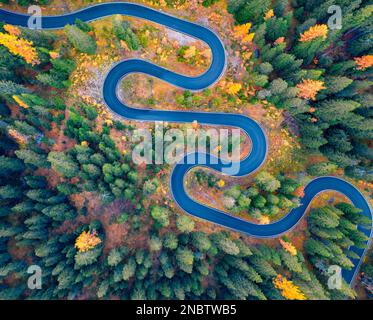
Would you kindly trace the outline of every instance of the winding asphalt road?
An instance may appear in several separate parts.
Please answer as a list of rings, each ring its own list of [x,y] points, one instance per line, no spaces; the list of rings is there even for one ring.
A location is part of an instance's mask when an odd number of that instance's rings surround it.
[[[226,64],[226,54],[223,44],[215,33],[204,27],[137,4],[122,2],[115,2],[95,5],[69,14],[57,16],[46,16],[42,18],[42,29],[59,29],[68,24],[73,24],[78,19],[88,22],[107,16],[122,14],[151,21],[204,41],[212,50],[212,61],[208,70],[202,75],[195,77],[184,76],[140,59],[132,59],[123,61],[114,66],[108,74],[103,85],[103,97],[108,107],[115,113],[127,119],[142,121],[160,121],[189,123],[195,121],[202,124],[219,125],[237,127],[245,131],[252,143],[251,153],[239,163],[239,171],[233,176],[241,176],[248,175],[259,169],[266,159],[268,145],[266,136],[259,124],[246,116],[235,114],[190,112],[135,109],[123,104],[117,96],[117,88],[122,78],[132,73],[143,73],[164,80],[175,86],[194,91],[202,90],[214,84],[223,75]],[[184,186],[184,178],[188,171],[199,164],[194,165],[186,164],[182,161],[174,166],[170,183],[173,196],[178,205],[187,213],[245,234],[255,237],[264,238],[277,237],[293,229],[303,217],[313,198],[321,192],[328,190],[334,190],[348,197],[354,205],[362,210],[362,214],[372,219],[372,211],[367,200],[353,185],[341,179],[334,177],[320,177],[310,182],[305,189],[305,195],[301,200],[301,206],[290,211],[283,219],[267,225],[257,225],[196,202],[186,192]],[[29,16],[0,9],[0,20],[10,24],[27,27]],[[366,251],[354,247],[350,249],[357,253],[361,259],[353,260],[355,266],[351,271],[343,270],[343,277],[349,283],[353,282]],[[231,166],[224,163],[210,155],[206,154],[207,164],[203,165],[219,172]],[[372,229],[358,228],[370,238]],[[202,154],[187,155],[197,157]]]

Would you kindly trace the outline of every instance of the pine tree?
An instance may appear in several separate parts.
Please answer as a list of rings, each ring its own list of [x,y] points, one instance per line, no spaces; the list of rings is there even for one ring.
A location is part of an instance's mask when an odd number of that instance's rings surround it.
[[[269,87],[269,91],[270,91],[272,95],[280,95],[285,92],[285,91],[288,87],[288,85],[286,81],[280,78],[275,78],[271,83]]]
[[[90,54],[92,55],[96,53],[97,45],[94,39],[74,25],[66,25],[64,29],[65,32],[70,43],[80,52]]]
[[[193,220],[185,215],[181,215],[177,217],[176,224],[177,228],[182,232],[187,233],[189,233],[193,231],[195,225]]]
[[[308,41],[300,42],[294,47],[292,51],[298,58],[303,59],[303,65],[309,65],[313,60],[315,56],[321,49],[324,44],[323,45],[324,40],[324,36],[320,36]]]
[[[252,21],[259,21],[263,19],[264,15],[268,10],[270,6],[271,2],[267,0],[262,1],[259,3],[253,0],[246,0],[241,2],[237,5],[234,1],[229,1],[228,12],[233,13],[236,20],[240,24]]]
[[[261,172],[255,177],[255,181],[258,186],[265,191],[269,192],[273,192],[280,188],[281,184],[281,183],[270,174],[266,172]]]
[[[295,71],[297,71],[302,64],[303,60],[301,59],[297,59],[294,55],[286,53],[280,53],[273,61],[273,67],[276,72],[283,78],[287,78],[288,75],[292,75]]]
[[[87,33],[93,30],[93,28],[87,23],[79,19],[76,19],[75,21],[75,25],[84,32]]]
[[[49,168],[50,166],[45,155],[41,154],[29,149],[23,149],[15,151],[15,153],[19,159],[23,160],[25,164],[29,164],[34,166],[38,168]]]
[[[322,102],[317,106],[315,114],[320,117],[326,122],[331,124],[342,123],[347,120],[350,112],[354,110],[360,106],[357,102],[350,100],[343,100],[340,99],[336,100],[327,100]]]
[[[290,253],[286,252],[283,250],[280,251],[281,259],[286,267],[292,272],[300,274],[301,273],[303,269],[301,264],[299,263],[297,258],[296,256],[292,256]]]
[[[277,272],[275,270],[267,261],[260,257],[256,255],[252,256],[250,256],[249,259],[250,263],[252,264],[254,268],[259,274],[265,278],[271,278],[276,276],[277,274]]]
[[[0,176],[9,175],[13,175],[21,172],[25,168],[24,167],[21,161],[17,159],[4,156],[0,156]]]
[[[324,239],[329,239],[338,240],[343,238],[343,233],[340,231],[336,229],[332,228],[324,228],[320,226],[311,226],[310,230],[312,234]]]
[[[113,31],[116,37],[120,40],[125,41],[126,44],[130,50],[138,50],[139,48],[139,40],[135,33],[132,30],[129,23],[126,21],[122,21],[120,17],[115,17],[113,20]]]
[[[77,164],[73,161],[71,157],[62,152],[50,152],[48,155],[48,159],[52,165],[53,168],[58,172],[65,177],[70,178],[71,178],[77,175],[79,171]]]
[[[0,187],[0,199],[8,199],[6,200],[13,199],[21,199],[23,194],[21,188],[17,186],[7,185]]]
[[[339,214],[338,210],[330,206],[325,206],[325,207],[317,209],[312,210],[309,216],[309,220],[313,225],[317,225],[321,227],[330,228],[336,228],[339,224]]]
[[[23,86],[19,84],[17,84],[11,81],[0,81],[0,96],[11,96],[23,94],[28,92],[28,89],[27,89]]]
[[[241,259],[233,256],[227,255],[224,257],[224,261],[225,261],[229,264],[231,268],[235,268],[243,272],[248,279],[256,283],[262,283],[262,279],[260,275],[256,272],[254,268],[249,265],[248,263]]]
[[[161,250],[162,248],[162,242],[158,237],[153,235],[150,239],[149,247],[150,251],[155,252],[157,252]]]
[[[330,76],[325,78],[325,85],[326,89],[322,92],[325,94],[335,94],[341,91],[349,86],[353,81],[353,80],[347,77],[341,76]]]
[[[179,247],[176,251],[176,260],[177,264],[180,268],[183,271],[190,274],[192,273],[194,260],[194,256],[192,251],[186,248],[183,248]]]
[[[132,257],[130,257],[126,264],[123,267],[122,272],[122,276],[123,280],[127,281],[135,275],[136,269],[136,263],[134,258]]]
[[[228,254],[233,255],[238,255],[239,253],[239,249],[237,245],[228,237],[222,233],[216,233],[211,236],[212,240],[220,250]]]
[[[316,176],[323,176],[334,173],[337,169],[337,167],[335,164],[328,162],[323,162],[315,164],[307,168],[307,172],[311,175]]]
[[[258,286],[250,281],[241,273],[237,271],[233,271],[230,275],[231,282],[233,286],[234,287],[228,287],[232,293],[236,296],[240,298],[247,298],[250,296],[257,298],[260,300],[266,300],[266,298]]]
[[[165,227],[169,225],[169,214],[168,209],[157,206],[156,206],[151,209],[151,215],[152,217],[157,223],[160,227]]]
[[[267,20],[266,23],[267,25],[266,30],[267,30],[266,34],[266,38],[270,41],[274,42],[277,39],[281,37],[285,37],[287,34],[288,30],[290,26],[290,22],[291,20],[289,16],[285,17],[271,17],[273,18]]]
[[[113,248],[109,253],[107,260],[109,266],[114,267],[118,265],[123,259],[125,252],[126,251],[121,248],[119,249],[117,248]]]
[[[168,249],[173,250],[177,249],[178,245],[178,241],[177,237],[174,233],[168,232],[164,235],[163,240],[163,246]]]
[[[207,252],[211,247],[211,242],[207,235],[205,233],[201,232],[192,232],[191,242],[193,246],[202,252]]]
[[[308,238],[310,239],[307,239],[304,245],[304,247],[307,253],[311,255],[318,255],[322,257],[328,258],[332,257],[332,255],[329,250],[327,246],[326,246],[321,242],[312,238]]]

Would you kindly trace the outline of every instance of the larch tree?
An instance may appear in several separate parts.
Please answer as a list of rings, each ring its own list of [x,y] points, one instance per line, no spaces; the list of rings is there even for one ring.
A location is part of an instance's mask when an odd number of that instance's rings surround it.
[[[300,83],[295,86],[299,89],[297,96],[301,98],[306,99],[316,100],[316,96],[320,90],[326,89],[326,88],[323,81],[317,80],[305,79]]]
[[[299,288],[293,284],[293,282],[288,280],[283,276],[279,274],[273,281],[274,286],[281,291],[281,293],[286,299],[291,300],[306,300],[306,299],[305,295],[301,292]]]

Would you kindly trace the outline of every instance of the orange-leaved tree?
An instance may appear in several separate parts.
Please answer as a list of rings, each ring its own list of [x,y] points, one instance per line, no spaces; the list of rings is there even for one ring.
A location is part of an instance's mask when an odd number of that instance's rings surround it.
[[[87,231],[83,231],[78,237],[76,240],[75,245],[79,252],[84,252],[88,251],[92,249],[96,246],[101,243],[101,239],[98,236],[96,230],[93,229],[91,232],[91,230]]]
[[[357,69],[360,70],[364,70],[372,66],[373,66],[373,55],[367,55],[363,56],[354,58],[355,62],[357,66],[356,70]]]
[[[289,300],[306,300],[305,296],[296,285],[294,285],[292,281],[285,279],[287,278],[281,275],[279,273],[273,281],[274,286],[281,291],[282,296]]]
[[[303,198],[305,194],[304,192],[305,188],[304,186],[300,186],[296,188],[293,193],[294,196],[302,198],[302,196]],[[309,111],[310,112],[312,113],[312,108],[310,108]],[[314,109],[313,112],[315,111]]]
[[[18,27],[8,24],[7,24],[3,26],[3,29],[8,33],[12,35],[17,36],[17,37],[21,35],[21,31]]]
[[[305,79],[300,83],[295,86],[299,89],[297,96],[301,98],[308,99],[316,100],[316,96],[319,91],[326,88],[323,81],[317,80]]]
[[[325,40],[327,36],[328,32],[328,28],[326,24],[317,24],[311,27],[302,34],[300,36],[300,42],[305,42],[310,41],[319,37],[321,37]]]
[[[54,51],[50,51],[49,54],[52,59],[56,59],[60,57],[59,53]]]

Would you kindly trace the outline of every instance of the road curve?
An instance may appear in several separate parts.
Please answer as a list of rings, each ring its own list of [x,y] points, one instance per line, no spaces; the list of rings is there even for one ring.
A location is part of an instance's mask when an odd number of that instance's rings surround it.
[[[68,24],[74,24],[76,19],[88,22],[104,17],[119,14],[131,16],[148,20],[186,34],[204,41],[210,48],[212,52],[212,60],[209,69],[201,75],[196,77],[187,77],[140,59],[132,59],[123,61],[115,65],[108,74],[103,85],[103,97],[108,107],[115,113],[124,118],[140,121],[159,121],[189,123],[195,121],[204,124],[229,126],[241,128],[251,138],[252,146],[250,154],[239,163],[239,171],[233,176],[241,176],[248,175],[259,169],[266,159],[268,145],[265,133],[258,123],[246,116],[236,114],[170,111],[131,108],[119,100],[116,89],[121,79],[131,73],[144,73],[168,82],[173,85],[186,89],[195,91],[202,90],[214,84],[224,72],[226,61],[224,46],[216,34],[207,28],[169,15],[138,4],[122,2],[114,2],[95,5],[69,14],[57,16],[46,16],[42,18],[42,29],[59,29]],[[186,212],[194,216],[251,236],[261,238],[277,237],[293,229],[303,217],[313,198],[321,192],[328,190],[334,190],[348,197],[354,205],[362,210],[362,214],[372,219],[372,211],[368,202],[361,193],[351,184],[341,179],[334,177],[324,177],[316,178],[307,185],[300,206],[292,210],[283,219],[267,225],[257,225],[196,202],[185,192],[184,181],[186,173],[197,165],[184,164],[184,160],[174,166],[170,182],[172,194],[177,204]],[[27,27],[29,16],[0,9],[0,20],[10,24]],[[357,253],[361,259],[353,260],[354,267],[351,271],[343,270],[343,276],[346,281],[351,284],[355,278],[366,251],[355,247],[350,249]],[[207,160],[206,166],[219,172],[227,168],[227,165],[209,155],[205,155]],[[372,228],[366,229],[358,228],[371,239]],[[198,154],[189,155],[197,158]]]

